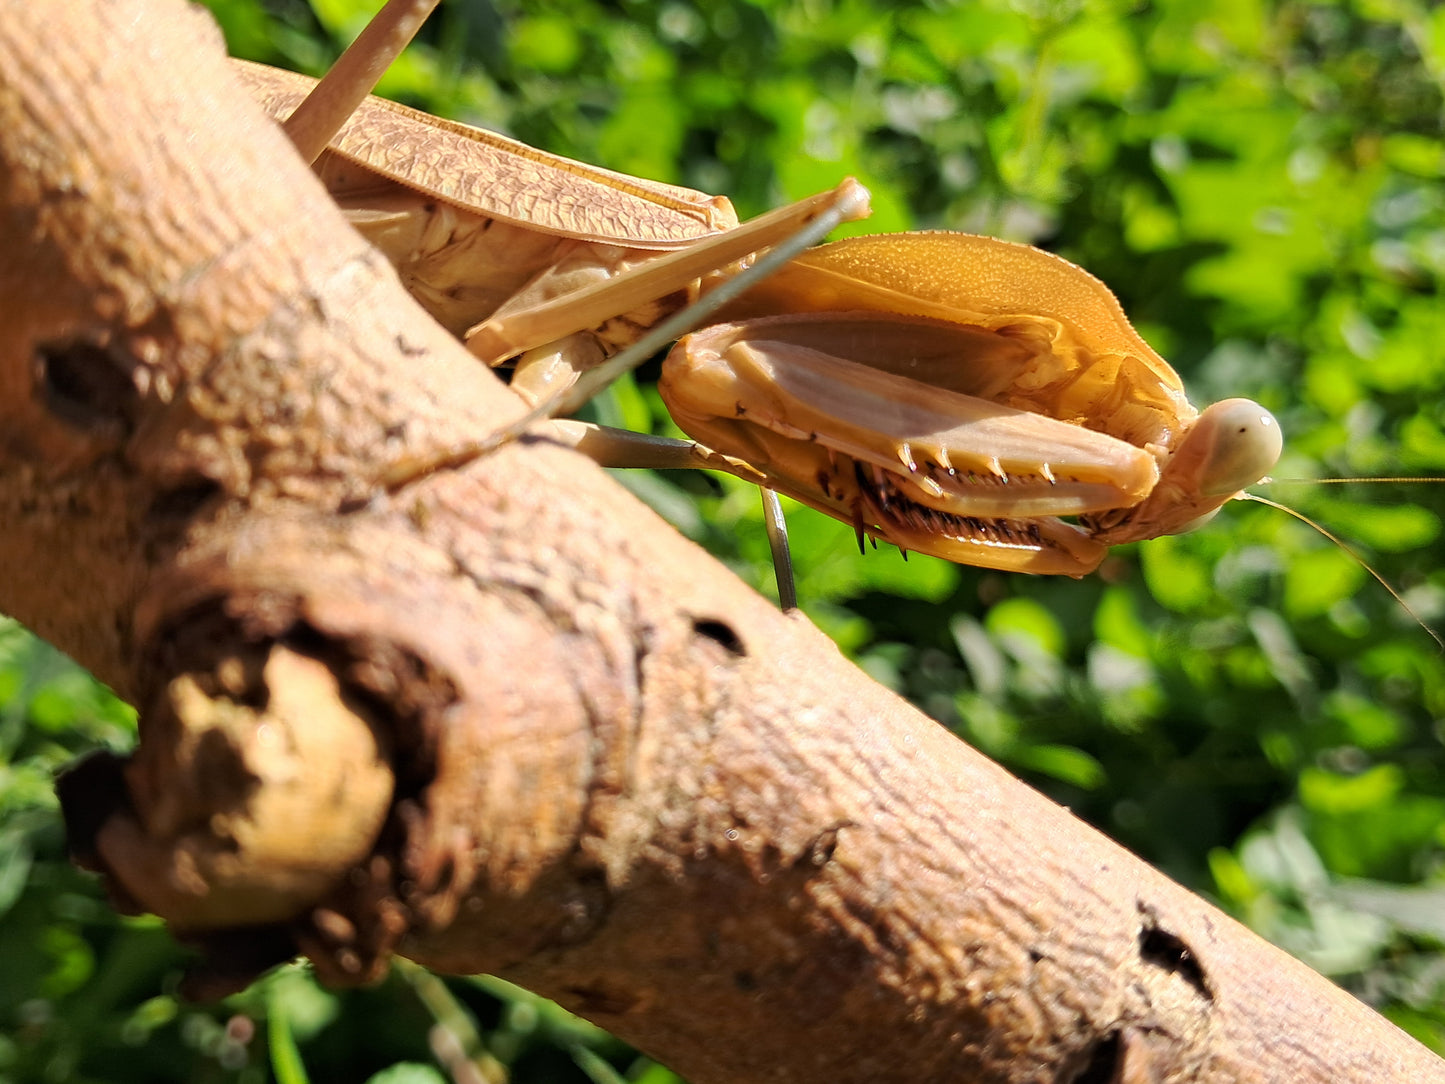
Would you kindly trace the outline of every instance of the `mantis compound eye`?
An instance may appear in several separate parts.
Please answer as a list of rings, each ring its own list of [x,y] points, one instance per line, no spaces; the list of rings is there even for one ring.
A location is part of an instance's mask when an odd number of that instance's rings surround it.
[[[1247,399],[1236,398],[1221,401],[1210,406],[1201,414],[1189,438],[1210,440],[1199,474],[1199,490],[1202,495],[1215,496],[1235,493],[1262,479],[1277,462],[1282,450],[1282,435],[1276,419],[1263,407]]]

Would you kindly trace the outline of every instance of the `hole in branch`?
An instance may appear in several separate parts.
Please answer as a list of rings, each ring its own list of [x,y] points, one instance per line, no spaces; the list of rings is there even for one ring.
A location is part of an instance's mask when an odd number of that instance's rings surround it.
[[[1122,1050],[1119,1031],[1113,1031],[1098,1040],[1089,1052],[1087,1060],[1076,1075],[1066,1075],[1061,1078],[1060,1084],[1112,1084],[1116,1081]]]
[[[729,623],[716,619],[696,619],[693,623],[694,633],[710,639],[718,643],[731,654],[738,657],[746,657],[747,651],[737,631]]]
[[[130,359],[105,339],[79,337],[39,345],[35,352],[36,388],[47,409],[67,423],[105,437],[120,438],[135,413],[139,396],[131,374],[133,366]]]
[[[1193,987],[1207,1000],[1213,1000],[1203,968],[1198,959],[1181,938],[1157,926],[1152,920],[1147,920],[1139,936],[1139,956],[1145,962],[1177,974]]]

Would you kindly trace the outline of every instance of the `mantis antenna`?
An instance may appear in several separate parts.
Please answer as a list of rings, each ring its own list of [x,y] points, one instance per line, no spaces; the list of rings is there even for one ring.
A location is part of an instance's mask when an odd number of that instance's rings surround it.
[[[1445,654],[1445,638],[1433,628],[1413,609],[1400,592],[1350,546],[1329,530],[1308,516],[1286,505],[1249,492],[1240,492],[1236,498],[1255,502],[1282,511],[1309,526],[1337,546],[1362,568],[1391,595],[1400,606],[1434,641]],[[1356,478],[1349,479],[1301,480],[1311,482],[1395,481],[1445,481],[1445,479],[1410,479],[1394,478],[1378,479]]]

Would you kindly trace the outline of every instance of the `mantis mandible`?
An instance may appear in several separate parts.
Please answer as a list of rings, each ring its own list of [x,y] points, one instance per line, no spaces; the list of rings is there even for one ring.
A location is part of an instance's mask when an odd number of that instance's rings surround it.
[[[714,309],[743,282],[751,289],[717,323],[687,337],[669,354],[660,388],[671,413],[694,443],[599,435],[595,429],[569,440],[625,466],[715,466],[799,500],[903,548],[985,567],[1080,576],[1096,568],[1110,545],[1190,529],[1268,471],[1281,451],[1280,430],[1266,410],[1246,400],[1226,400],[1200,413],[1187,401],[1178,374],[1137,335],[1109,290],[1080,268],[1032,247],[952,232],[861,237],[806,252],[760,287],[743,268],[751,253],[818,228],[819,215],[857,216],[846,185],[739,227],[728,200],[595,169],[366,96],[371,84],[345,75],[345,57],[337,66],[346,91],[318,111],[335,117],[294,137],[309,156],[331,145],[316,167],[353,223],[387,255],[421,303],[489,363],[517,358],[513,386],[544,415],[577,376],[630,342],[619,361],[640,360],[658,344],[642,333],[672,311],[684,322],[702,322],[694,298],[711,292]],[[247,64],[242,74],[268,110],[285,117],[311,90],[306,78]],[[367,33],[392,25],[423,17],[435,0],[393,0]],[[398,480],[486,453],[496,438],[459,448]],[[664,321],[663,340],[679,332]]]

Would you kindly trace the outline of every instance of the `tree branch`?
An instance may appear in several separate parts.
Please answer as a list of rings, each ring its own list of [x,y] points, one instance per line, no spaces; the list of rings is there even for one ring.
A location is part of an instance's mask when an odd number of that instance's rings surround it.
[[[65,649],[142,708],[141,747],[130,760],[92,760],[62,781],[74,845],[130,907],[154,910],[209,952],[195,989],[222,990],[300,949],[335,983],[374,978],[394,951],[441,970],[496,973],[557,999],[694,1079],[1062,1081],[1445,1081],[1445,1065],[1361,1004],[1117,848],[863,676],[803,619],[781,615],[575,455],[538,439],[389,496],[372,483],[394,462],[481,433],[520,412],[514,399],[418,309],[230,77],[205,17],[164,0],[37,5],[6,0],[0,26],[0,243],[12,256],[0,269],[9,318],[0,331],[0,534],[1,606]]]

